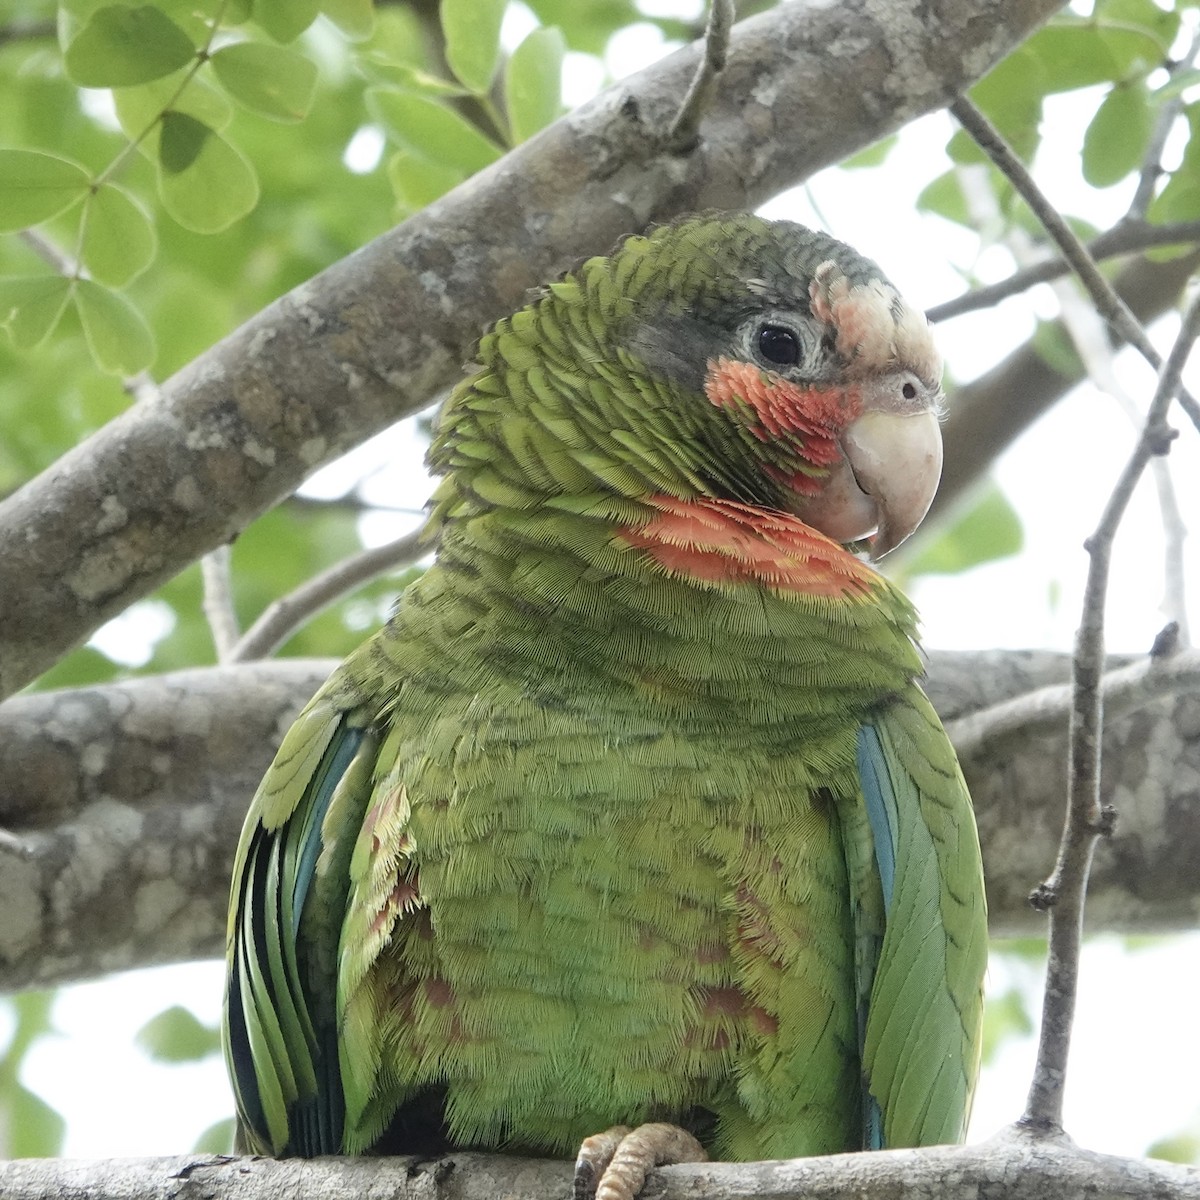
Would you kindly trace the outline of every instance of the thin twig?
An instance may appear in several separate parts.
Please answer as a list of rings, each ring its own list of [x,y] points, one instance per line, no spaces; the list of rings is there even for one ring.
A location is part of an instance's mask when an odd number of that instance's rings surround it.
[[[946,723],[946,730],[961,760],[970,760],[1006,742],[1024,741],[1031,737],[1056,732],[1067,722],[1073,707],[1073,689],[1071,684],[1056,684],[1039,688]],[[1118,716],[1183,691],[1200,690],[1200,650],[1182,650],[1165,657],[1152,656],[1105,673],[1101,681],[1105,717]]]
[[[1054,257],[1022,268],[998,283],[976,289],[927,310],[926,315],[931,322],[939,322],[970,312],[991,307],[1040,283],[1053,281],[1069,273],[1071,266],[1062,257]],[[1200,221],[1183,222],[1157,226],[1133,219],[1125,219],[1087,244],[1087,250],[1095,260],[1100,261],[1158,246],[1183,245],[1200,242]]]
[[[1134,399],[1122,385],[1115,369],[1115,352],[1100,316],[1072,281],[1062,280],[1054,287],[1060,303],[1062,321],[1093,385],[1113,400],[1130,421],[1135,430],[1140,430],[1143,418]],[[1188,643],[1186,585],[1183,555],[1187,532],[1178,503],[1168,456],[1157,456],[1149,464],[1156,488],[1164,536],[1164,597],[1161,609],[1176,625],[1177,640],[1184,645]]]
[[[1073,701],[1071,709],[1067,815],[1054,872],[1031,896],[1036,906],[1049,908],[1049,941],[1047,971],[1037,1061],[1022,1124],[1038,1132],[1061,1132],[1063,1095],[1077,987],[1084,901],[1088,874],[1097,838],[1111,830],[1112,812],[1101,808],[1099,787],[1105,604],[1112,543],[1134,489],[1151,457],[1168,452],[1173,433],[1165,423],[1168,409],[1179,390],[1181,371],[1200,329],[1200,296],[1189,305],[1180,332],[1166,360],[1139,441],[1115,485],[1093,536],[1084,544],[1090,557],[1081,622],[1073,659]]]
[[[204,556],[200,559],[203,589],[203,611],[211,632],[218,663],[228,663],[240,637],[240,628],[233,600],[230,547],[224,544]]]
[[[290,594],[272,603],[232,649],[226,662],[243,662],[265,657],[271,653],[309,619],[342,597],[390,569],[411,564],[424,550],[423,527],[382,546],[362,551],[307,581]]]
[[[705,34],[704,56],[668,132],[667,143],[673,153],[689,153],[698,142],[698,128],[717,76],[724,68],[735,14],[733,0],[710,0],[710,9]]]
[[[1182,93],[1178,93],[1161,104],[1142,165],[1137,186],[1127,214],[1130,219],[1144,220],[1154,198],[1156,186],[1163,172],[1162,157],[1165,147],[1176,121],[1184,106]],[[1194,66],[1197,54],[1200,50],[1200,29],[1193,33],[1191,45],[1181,59],[1169,65],[1169,76],[1174,79]]]
[[[27,228],[20,231],[18,235],[22,241],[57,273],[66,278],[76,278],[82,275],[80,264],[64,251],[41,231],[33,228]]]
[[[55,36],[57,28],[56,21],[52,20],[24,21],[18,20],[0,27],[0,47],[18,41],[51,38]]]
[[[966,96],[960,96],[950,105],[950,111],[1023,198],[1078,276],[1101,314],[1119,335],[1137,349],[1157,371],[1162,368],[1162,358],[1129,308],[1100,272],[1094,260],[1066,222],[1044,195],[1022,162],[983,113]],[[1200,430],[1200,405],[1185,391],[1180,389],[1178,399],[1189,417]]]

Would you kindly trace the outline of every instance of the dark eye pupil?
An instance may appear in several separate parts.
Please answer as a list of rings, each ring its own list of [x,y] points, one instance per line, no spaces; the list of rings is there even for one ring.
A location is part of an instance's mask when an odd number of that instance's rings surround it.
[[[776,325],[763,325],[759,331],[758,340],[759,351],[766,360],[781,365],[794,365],[800,361],[800,348],[798,336],[790,329]]]

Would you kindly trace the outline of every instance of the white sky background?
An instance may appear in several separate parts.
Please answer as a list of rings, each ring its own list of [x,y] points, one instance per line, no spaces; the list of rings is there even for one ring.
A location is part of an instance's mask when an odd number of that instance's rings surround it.
[[[910,590],[922,613],[926,645],[938,648],[1069,648],[1078,619],[1087,560],[1082,548],[1133,445],[1133,428],[1111,399],[1082,387],[1034,426],[996,465],[995,477],[1021,517],[1026,542],[1020,555],[953,576],[921,578]],[[218,1020],[223,970],[213,963],[135,973],[63,991],[54,1013],[61,1036],[40,1040],[28,1060],[24,1080],[68,1120],[67,1156],[108,1156],[185,1152],[202,1129],[231,1112],[231,1102],[220,1058],[173,1069],[151,1064],[131,1043],[137,1028],[168,1005],[183,1002],[208,1024]],[[1200,1024],[1185,1016],[1200,988],[1200,934],[1131,951],[1111,936],[1088,944],[1067,1094],[1066,1128],[1079,1143],[1113,1153],[1140,1154],[1156,1139],[1200,1122],[1193,1070],[1200,1061]],[[827,171],[765,207],[765,214],[822,226],[877,260],[910,301],[927,308],[962,291],[960,270],[972,270],[988,280],[1009,274],[1013,264],[1001,250],[977,262],[974,235],[915,209],[920,188],[943,169],[951,119],[939,113],[908,127],[883,169],[867,172]],[[1145,651],[1162,625],[1162,535],[1154,492],[1148,481],[1140,487],[1117,542],[1108,612],[1108,644],[1112,651]],[[1133,188],[1128,184],[1098,193],[1081,182],[1077,149],[1096,98],[1079,92],[1050,100],[1036,175],[1063,209],[1103,227],[1124,212]],[[1045,287],[979,315],[948,322],[938,332],[952,377],[971,380],[1027,338],[1034,315],[1055,316],[1058,304]],[[375,472],[364,492],[376,502],[417,509],[428,491],[410,421],[314,477],[308,491],[341,494],[349,472]],[[1021,1112],[1032,1064],[1032,1039],[1011,1039],[981,1080],[971,1137],[986,1137]],[[1185,523],[1200,513],[1200,437],[1177,418],[1182,431],[1170,458]],[[638,69],[664,53],[656,29],[643,25],[614,38],[608,64],[616,77]],[[1017,984],[1037,998],[1041,968],[1004,959],[990,970],[990,986],[998,994]],[[566,71],[569,105],[581,102],[603,82],[592,60],[573,55]],[[1149,369],[1122,355],[1120,377],[1145,410],[1154,383]],[[391,512],[363,520],[363,535],[373,544],[389,539],[415,519]],[[516,5],[504,33],[513,46],[533,23]],[[694,16],[702,5],[685,0],[656,0],[654,11]],[[1189,595],[1200,591],[1197,554],[1188,548]],[[111,626],[97,642],[126,641],[128,624]],[[1164,351],[1175,329],[1166,321],[1154,334]],[[1200,370],[1187,373],[1193,393],[1200,393]],[[1200,626],[1194,599],[1191,626]]]

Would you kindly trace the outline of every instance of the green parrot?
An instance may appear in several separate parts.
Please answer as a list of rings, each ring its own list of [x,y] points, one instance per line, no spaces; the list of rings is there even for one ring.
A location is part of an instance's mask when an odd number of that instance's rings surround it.
[[[229,922],[225,1044],[245,1148],[278,1156],[487,1148],[552,1155],[583,1146],[578,1177],[604,1195],[628,1195],[605,1174],[705,1154],[743,1161],[958,1141],[963,1136],[979,1061],[987,915],[971,802],[950,743],[917,681],[922,671],[911,604],[856,551],[886,554],[923,519],[940,476],[940,362],[924,317],[906,304],[873,263],[825,234],[744,214],[708,214],[667,224],[584,263],[482,337],[476,370],[449,397],[430,449],[437,559],[403,594],[390,621],[334,673],[293,725],[253,800],[236,857]]]

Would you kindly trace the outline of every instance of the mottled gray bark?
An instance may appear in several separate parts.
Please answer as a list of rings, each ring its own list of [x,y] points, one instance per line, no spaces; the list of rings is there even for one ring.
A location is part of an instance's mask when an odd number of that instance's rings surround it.
[[[664,1168],[651,1175],[642,1194],[649,1200],[846,1200],[933,1200],[939,1196],[960,1200],[1085,1200],[1120,1196],[1135,1200],[1196,1200],[1200,1195],[1200,1169],[1161,1162],[1123,1159],[1079,1149],[1064,1137],[1036,1140],[1014,1128],[979,1146],[934,1148],[748,1164],[693,1164]],[[48,1196],[79,1200],[272,1200],[282,1196],[302,1196],[309,1200],[555,1200],[570,1194],[571,1167],[569,1163],[456,1153],[437,1160],[373,1158],[272,1161],[267,1159],[188,1156],[137,1160],[23,1160],[0,1164],[0,1191],[7,1200],[41,1200]]]
[[[607,250],[619,236],[691,208],[748,208],[944,102],[982,74],[1059,5],[1059,0],[849,0],[838,4],[791,2],[737,25],[723,77],[694,152],[681,157],[660,145],[694,72],[699,48],[691,46],[612,88],[394,230],[281,299],[163,385],[161,399],[139,403],[0,505],[0,696],[11,694],[120,610],[238,531],[293,490],[314,469],[432,398],[455,381],[482,327],[520,304],[529,289],[583,255]]]
[[[284,661],[182,672],[103,687],[20,696],[0,707],[0,837],[0,990],[51,984],[121,968],[222,954],[225,899],[233,850],[249,797],[291,718],[333,666],[331,661]],[[975,799],[984,850],[993,931],[999,935],[1041,933],[1045,919],[1027,907],[1026,896],[1051,867],[1065,811],[1065,703],[1033,707],[1023,723],[992,715],[992,733],[960,718],[1069,676],[1065,654],[995,652],[931,656],[930,694],[963,745],[963,763]],[[1200,706],[1194,653],[1180,659],[1191,671],[1161,688],[1169,693],[1129,713],[1113,702],[1105,743],[1105,796],[1120,810],[1116,835],[1098,852],[1089,908],[1092,927],[1144,931],[1196,927],[1200,909]]]

